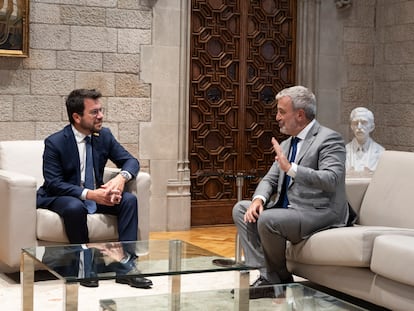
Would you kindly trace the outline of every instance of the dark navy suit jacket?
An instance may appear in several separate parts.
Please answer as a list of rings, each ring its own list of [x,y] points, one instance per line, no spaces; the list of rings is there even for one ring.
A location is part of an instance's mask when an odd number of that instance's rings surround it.
[[[53,134],[45,139],[45,147],[43,157],[43,168],[44,184],[37,190],[37,207],[46,207],[53,202],[56,197],[63,196],[71,196],[79,198],[83,190],[80,185],[81,181],[80,170],[80,160],[77,144],[70,124],[60,131]],[[104,168],[109,158],[117,167],[127,171],[135,178],[140,168],[139,161],[135,158],[119,144],[108,128],[103,128],[100,132],[92,135],[92,140],[94,171],[97,189],[103,184],[103,178]]]

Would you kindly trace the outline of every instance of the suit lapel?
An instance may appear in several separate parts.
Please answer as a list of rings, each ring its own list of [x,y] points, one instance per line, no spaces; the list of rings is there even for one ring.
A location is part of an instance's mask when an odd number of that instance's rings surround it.
[[[65,147],[67,151],[65,154],[67,156],[64,161],[69,161],[73,163],[73,165],[77,168],[77,172],[76,181],[79,186],[81,181],[80,168],[80,163],[79,158],[80,160],[79,151],[77,145],[77,144],[71,125],[69,125],[64,128],[64,136],[66,140],[65,143]]]
[[[299,164],[302,159],[309,149],[313,143],[318,132],[320,127],[320,124],[316,121],[312,128],[309,131],[304,141],[303,142],[298,155],[297,154],[296,163],[298,163]]]

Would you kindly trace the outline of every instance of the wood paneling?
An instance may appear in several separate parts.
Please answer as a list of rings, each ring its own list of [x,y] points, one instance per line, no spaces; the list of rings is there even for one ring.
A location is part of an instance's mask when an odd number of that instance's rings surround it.
[[[275,120],[276,111],[275,94],[283,88],[293,85],[295,81],[295,43],[296,21],[296,0],[192,0],[191,40],[190,135],[190,156],[192,213],[192,226],[232,223],[231,210],[237,199],[236,174],[247,176],[242,193],[242,198],[250,198],[260,179],[274,161],[274,155],[271,144],[271,137],[274,136],[281,140],[285,138],[280,132]]]

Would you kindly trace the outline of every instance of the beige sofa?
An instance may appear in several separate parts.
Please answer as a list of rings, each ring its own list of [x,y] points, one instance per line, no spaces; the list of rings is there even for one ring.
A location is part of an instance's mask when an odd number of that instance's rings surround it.
[[[45,209],[36,209],[36,190],[43,183],[42,168],[42,156],[45,142],[40,141],[0,141],[0,148],[0,271],[5,272],[19,271],[21,248],[51,244],[68,243],[62,220],[57,214]],[[139,224],[138,235],[141,240],[146,240],[149,236],[149,225],[150,191],[151,181],[149,173],[140,172],[135,180],[130,181],[127,185],[127,190],[136,194],[138,198],[139,214]],[[89,238],[93,242],[117,240],[117,225],[115,216],[99,214],[88,215]],[[116,174],[119,170],[108,167],[105,171],[105,181]]]
[[[363,179],[352,179],[347,182],[347,193],[354,210],[358,212],[359,218],[356,225],[352,227],[336,228],[316,233],[307,240],[295,245],[289,245],[287,251],[288,267],[294,274],[305,278],[310,281],[393,310],[414,310],[414,204],[412,200],[414,192],[414,153],[393,151],[385,151],[380,160],[377,168],[369,184]]]

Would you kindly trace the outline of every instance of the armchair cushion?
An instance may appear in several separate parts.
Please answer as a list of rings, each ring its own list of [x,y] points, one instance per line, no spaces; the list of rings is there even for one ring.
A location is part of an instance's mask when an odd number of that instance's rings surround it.
[[[397,282],[414,286],[414,270],[410,268],[414,261],[414,236],[396,235],[384,235],[376,238],[373,249],[373,253],[371,265],[371,270],[379,275]]]
[[[388,227],[376,226],[357,226],[351,227],[334,228],[316,233],[310,238],[292,246],[287,249],[287,258],[296,262],[317,265],[322,265],[362,267],[369,267],[371,262],[372,253],[374,244],[378,236],[384,235],[397,234],[409,236],[414,239],[414,230],[410,229]]]
[[[36,231],[37,239],[46,242],[65,243],[69,242],[66,235],[62,218],[58,214],[46,209],[38,208],[36,219],[37,217]],[[103,241],[112,241],[117,240],[118,236],[117,227],[117,216],[100,214],[88,214],[88,228],[90,241],[96,242]],[[55,230],[50,230],[51,226]]]

